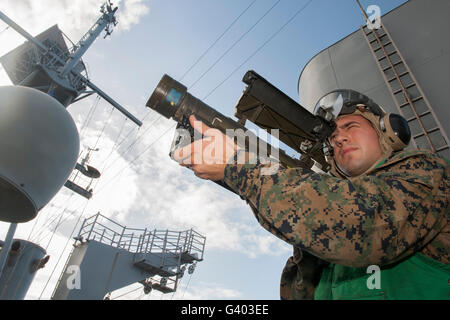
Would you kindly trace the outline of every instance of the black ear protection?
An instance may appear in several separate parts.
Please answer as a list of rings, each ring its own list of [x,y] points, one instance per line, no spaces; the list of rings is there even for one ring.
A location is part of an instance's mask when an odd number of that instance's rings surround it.
[[[398,114],[389,113],[384,116],[380,118],[380,127],[382,131],[386,134],[386,139],[387,143],[391,146],[394,151],[402,150],[409,144],[411,137],[411,132],[408,124],[405,118]]]
[[[332,91],[321,98],[316,105],[314,109],[314,114],[325,118],[329,121],[331,117],[334,121],[340,115],[352,114],[357,109],[364,111],[364,109],[379,117],[379,126],[385,136],[385,140],[392,148],[395,151],[401,150],[409,144],[411,137],[411,132],[408,124],[405,118],[398,114],[390,113],[385,113],[382,108],[365,95],[350,89],[342,89]]]

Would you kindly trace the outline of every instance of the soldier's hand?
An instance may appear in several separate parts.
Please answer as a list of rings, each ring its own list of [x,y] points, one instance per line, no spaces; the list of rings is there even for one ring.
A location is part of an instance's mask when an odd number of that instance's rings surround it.
[[[203,135],[203,139],[197,140],[192,143],[191,144],[179,149],[174,152],[174,159],[180,163],[180,165],[185,166],[193,170],[195,175],[203,179],[220,180],[224,178],[224,171],[228,160],[232,158],[237,149],[237,146],[234,141],[221,132],[220,130],[211,128],[199,121],[193,115],[188,118],[192,127]]]

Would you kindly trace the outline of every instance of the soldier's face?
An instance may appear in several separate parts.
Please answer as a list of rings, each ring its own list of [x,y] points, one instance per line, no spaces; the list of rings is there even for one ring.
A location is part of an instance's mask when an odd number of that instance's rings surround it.
[[[382,151],[379,142],[378,134],[367,119],[359,115],[346,115],[338,118],[336,121],[337,128],[330,137],[330,142],[333,147],[335,160],[340,169],[349,176],[356,176],[361,174],[371,167],[382,155]]]

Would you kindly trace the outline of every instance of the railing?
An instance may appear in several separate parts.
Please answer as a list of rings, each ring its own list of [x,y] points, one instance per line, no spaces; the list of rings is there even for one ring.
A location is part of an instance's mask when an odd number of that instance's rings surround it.
[[[130,252],[137,253],[168,252],[176,254],[185,253],[197,256],[198,259],[203,259],[203,255],[206,238],[192,229],[184,231],[152,230],[131,228],[125,227],[99,213],[89,218],[85,219],[78,235],[78,239],[91,240],[95,240],[111,246],[124,249]]]
[[[154,267],[161,269],[161,273],[157,273],[153,276],[141,282],[145,286],[149,286],[164,293],[175,292],[177,289],[178,280],[183,276],[187,264],[191,264],[187,272],[192,273],[195,268],[196,261],[203,260],[203,255],[206,238],[192,229],[180,232],[167,230],[154,230],[130,228],[125,227],[98,213],[98,214],[84,220],[77,238],[76,239],[80,241],[94,240],[111,246],[124,249],[135,254],[135,263],[140,262],[141,255],[154,255],[159,257],[159,259]],[[172,272],[173,276],[167,276],[167,272]]]

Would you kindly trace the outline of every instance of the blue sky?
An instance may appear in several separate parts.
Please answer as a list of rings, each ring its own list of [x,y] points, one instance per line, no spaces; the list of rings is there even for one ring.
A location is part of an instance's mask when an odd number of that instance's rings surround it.
[[[94,192],[94,197],[87,203],[63,189],[40,214],[39,220],[19,225],[16,235],[20,238],[34,238],[46,246],[52,257],[47,267],[39,272],[28,294],[27,299],[48,299],[60,271],[59,267],[50,275],[59,256],[63,262],[69,251],[61,246],[74,228],[80,209],[86,205],[84,218],[99,212],[129,227],[181,230],[193,228],[207,237],[205,260],[199,264],[190,281],[187,276],[182,279],[177,293],[163,296],[156,292],[143,297],[140,290],[123,298],[164,299],[279,299],[279,276],[286,260],[291,254],[291,247],[268,233],[258,225],[249,208],[236,196],[210,182],[197,179],[189,170],[180,167],[168,157],[174,122],[162,118],[144,106],[164,73],[178,80],[253,0],[121,0],[118,14],[119,24],[111,36],[105,40],[100,37],[83,58],[88,67],[92,81],[139,118],[145,118],[143,127],[139,130],[116,111],[108,118],[111,107],[101,100],[81,138],[81,148],[94,145],[107,118],[108,124],[99,144],[100,151],[91,156],[92,165],[100,167],[106,162],[106,169]],[[247,70],[253,69],[298,102],[297,83],[301,70],[314,55],[359,28],[365,22],[355,0],[280,0],[257,0],[204,57],[181,81],[191,93],[204,101],[227,116],[233,117],[233,109],[245,86],[241,80]],[[73,41],[77,41],[97,18],[101,0],[56,1],[7,0],[0,3],[0,10],[34,35],[56,23]],[[13,31],[0,21],[0,56],[25,41]],[[95,96],[72,105],[68,109],[80,129],[95,101]],[[361,0],[363,7],[378,5],[384,14],[404,2],[399,0]],[[64,215],[63,223],[56,230],[52,243],[47,242],[55,227],[43,223],[60,214]],[[206,70],[244,34],[243,38],[202,78],[192,86]],[[306,7],[270,41],[262,45],[307,3]],[[113,147],[120,131],[120,141],[131,132],[119,149]],[[0,86],[10,82],[0,67]],[[0,222],[0,239],[4,238],[8,225]],[[257,24],[249,30],[273,5],[272,10]],[[226,81],[208,96],[227,77]],[[42,291],[49,278],[49,285]],[[248,58],[263,46],[252,58]]]

